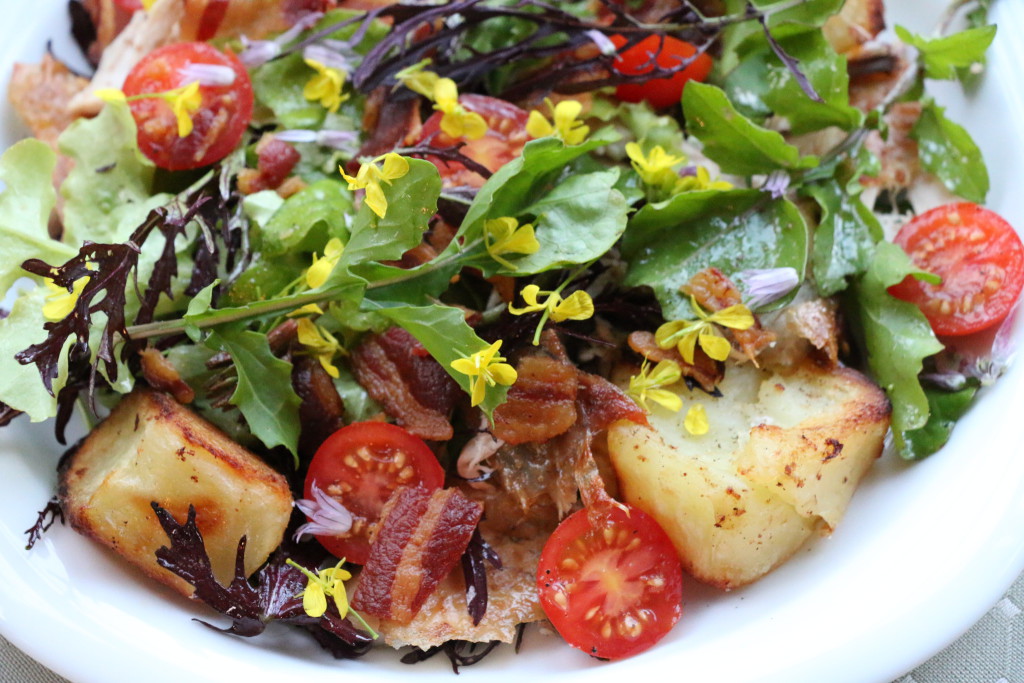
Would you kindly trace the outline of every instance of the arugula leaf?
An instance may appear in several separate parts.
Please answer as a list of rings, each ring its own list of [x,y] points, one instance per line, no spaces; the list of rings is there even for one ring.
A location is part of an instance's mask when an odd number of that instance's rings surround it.
[[[75,161],[72,169],[61,186],[61,193],[64,198],[63,219],[63,241],[73,246],[79,246],[85,241],[117,243],[126,241],[152,210],[167,203],[169,195],[152,196],[155,167],[138,149],[136,124],[126,103],[107,103],[96,118],[75,120],[61,135],[58,141],[60,151]]]
[[[874,253],[874,245],[883,238],[883,230],[876,216],[856,195],[848,193],[839,182],[833,180],[810,185],[803,188],[802,193],[814,198],[822,210],[821,220],[815,229],[811,255],[812,273],[820,296],[830,296],[846,288],[848,277],[861,274],[866,270]]]
[[[237,387],[229,402],[238,407],[254,435],[269,449],[281,444],[291,452],[298,467],[297,447],[299,434],[299,399],[291,385],[291,364],[274,356],[269,347],[266,335],[247,330],[222,327],[212,331],[207,343],[210,347],[225,351],[231,356],[238,378]]]
[[[201,338],[201,332],[199,328],[190,324],[190,319],[210,310],[213,295],[220,282],[219,278],[198,292],[189,302],[184,319],[186,327],[185,331],[188,337],[194,342],[199,342]]]
[[[382,412],[383,408],[374,400],[358,382],[346,365],[340,363],[337,367],[340,375],[332,381],[344,404],[346,422],[350,423],[368,420]]]
[[[457,382],[467,394],[471,393],[471,378],[452,370],[451,365],[452,361],[469,356],[474,353],[487,348],[489,344],[481,339],[465,321],[465,313],[460,309],[443,305],[417,306],[394,306],[367,300],[368,307],[402,327],[416,338]],[[495,409],[504,402],[509,387],[496,385],[487,387],[485,399],[479,407],[490,417]]]
[[[921,116],[909,135],[917,141],[920,161],[923,167],[938,177],[952,193],[975,203],[984,204],[989,188],[989,175],[980,150],[966,130],[946,117],[944,108],[930,100],[924,103]]]
[[[892,404],[892,429],[898,449],[904,458],[914,457],[908,444],[907,432],[925,427],[929,416],[928,400],[918,378],[923,366],[923,359],[941,351],[944,347],[936,338],[929,323],[916,305],[892,297],[887,290],[909,275],[935,278],[920,271],[901,248],[884,240],[878,244],[867,272],[856,280],[851,292],[849,311],[857,318],[870,370],[875,379],[886,392]]]
[[[27,414],[33,422],[45,420],[57,415],[57,401],[39,380],[39,373],[34,367],[17,363],[14,356],[28,345],[43,342],[48,335],[42,326],[47,322],[42,312],[46,291],[42,287],[23,293],[14,301],[10,314],[0,320],[0,398],[0,402]],[[68,367],[66,349],[71,343],[69,339],[59,355],[57,374],[53,383],[54,394],[65,385]]]
[[[900,40],[918,49],[920,53],[920,60],[928,78],[939,79],[955,79],[960,76],[961,70],[968,69],[976,64],[983,64],[985,60],[985,53],[993,41],[997,30],[995,25],[971,28],[951,35],[930,39],[912,33],[902,26],[896,26],[895,30]]]
[[[972,404],[977,392],[977,386],[969,386],[957,391],[951,392],[932,387],[926,387],[924,391],[928,401],[929,415],[927,423],[919,429],[908,431],[906,435],[906,448],[904,457],[915,460],[921,459],[937,451],[948,442],[955,424],[967,411]]]
[[[758,190],[685,192],[659,204],[647,205],[633,217],[622,244],[622,254],[630,266],[624,282],[627,286],[647,285],[653,289],[667,319],[682,319],[692,315],[689,300],[678,291],[697,272],[708,267],[717,267],[732,278],[745,269],[792,267],[803,277],[807,258],[807,226],[799,210],[788,200],[772,200]]]
[[[691,81],[684,90],[682,101],[689,132],[703,143],[705,154],[719,165],[724,172],[747,176],[758,174],[766,174],[779,169],[790,170],[812,168],[818,165],[818,158],[813,156],[801,157],[796,147],[786,142],[780,133],[758,126],[738,112],[721,89],[715,86]]]
[[[503,268],[483,250],[484,263],[480,266],[486,275],[496,271],[520,275],[533,274],[587,262],[598,258],[615,244],[626,228],[629,207],[624,196],[615,187],[620,175],[618,167],[608,171],[571,176],[538,201],[523,209],[522,213],[535,216],[535,232],[541,247],[536,253],[519,257],[511,256],[516,268],[513,272]]]
[[[326,179],[315,182],[287,199],[260,227],[258,249],[267,257],[299,251],[307,252],[320,251],[329,239],[337,237],[344,243],[349,241],[349,233],[346,224],[347,218],[353,211],[352,195],[341,182]]]
[[[74,256],[76,250],[48,237],[47,227],[50,214],[56,200],[52,179],[56,156],[48,145],[37,140],[28,139],[17,143],[6,151],[0,159],[0,185],[4,188],[0,193],[0,242],[3,246],[3,258],[0,262],[0,295],[6,293],[14,281],[27,274],[21,270],[21,264],[32,257],[54,263],[61,263]]]

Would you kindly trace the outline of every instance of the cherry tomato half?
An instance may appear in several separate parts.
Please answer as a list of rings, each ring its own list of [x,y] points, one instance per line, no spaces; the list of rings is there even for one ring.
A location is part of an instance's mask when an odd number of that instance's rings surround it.
[[[706,53],[701,53],[684,69],[667,78],[653,79],[645,82],[621,84],[616,89],[616,97],[623,101],[636,103],[645,100],[655,108],[663,108],[679,103],[686,83],[691,80],[704,81],[712,69],[713,61]],[[652,71],[651,55],[656,53],[655,63],[661,67],[675,67],[682,60],[692,58],[698,50],[691,44],[669,36],[650,35],[631,47],[620,52],[612,67],[620,73],[626,75],[642,74]],[[628,42],[622,35],[613,35],[610,40],[620,49]]]
[[[512,104],[498,98],[472,94],[466,94],[459,97],[460,104],[468,111],[477,113],[485,119],[488,129],[486,135],[476,140],[458,140],[448,137],[440,128],[441,112],[436,112],[423,124],[418,145],[430,140],[429,144],[438,148],[449,147],[461,142],[466,142],[459,152],[493,172],[520,155],[529,136],[526,132],[527,112]],[[446,185],[453,186],[467,185],[478,187],[485,181],[480,175],[467,169],[461,164],[436,158],[427,158],[437,166]]]
[[[650,647],[669,632],[681,616],[682,570],[678,555],[669,538],[653,518],[635,507],[603,504],[576,512],[561,523],[546,543],[541,555],[537,578],[541,605],[554,627],[570,645],[598,658],[617,659],[634,655]]]
[[[909,277],[888,290],[892,295],[918,305],[938,335],[964,335],[991,327],[1005,319],[1015,304],[1024,286],[1024,246],[1011,225],[995,213],[972,203],[962,202],[943,206],[919,215],[901,228],[895,240],[909,255],[918,267],[942,277],[942,284],[934,285]]]
[[[159,97],[146,97],[130,101],[129,105],[138,127],[138,140],[141,151],[158,166],[171,170],[185,170],[209,165],[227,156],[239,143],[252,117],[254,98],[250,78],[244,66],[234,55],[222,52],[205,43],[177,43],[160,48],[146,55],[131,71],[125,81],[123,89],[128,97],[166,92],[188,85],[196,79],[183,70],[192,65],[227,66],[235,73],[229,85],[201,85],[199,89],[202,100],[199,109],[191,114],[193,129],[189,135],[179,138],[177,120],[170,104]]]
[[[351,530],[344,536],[317,536],[318,541],[334,555],[357,564],[365,564],[369,557],[370,535],[384,505],[395,490],[405,486],[420,486],[429,491],[440,489],[444,482],[444,471],[434,455],[422,440],[396,425],[380,422],[361,422],[343,427],[325,440],[312,459],[304,485],[304,497],[313,500],[313,485],[338,500],[353,516],[354,522]]]

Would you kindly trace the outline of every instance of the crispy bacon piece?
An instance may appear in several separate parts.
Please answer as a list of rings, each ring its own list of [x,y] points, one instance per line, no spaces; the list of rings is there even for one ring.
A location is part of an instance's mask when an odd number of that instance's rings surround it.
[[[7,96],[18,115],[28,126],[34,136],[56,148],[56,138],[75,118],[68,110],[69,101],[88,85],[88,80],[72,74],[62,63],[46,54],[39,64],[26,64],[18,63],[14,65]]]
[[[397,100],[393,95],[390,87],[381,86],[370,93],[366,101],[363,120],[363,129],[371,134],[348,167],[349,173],[355,173],[359,166],[357,159],[364,157],[375,157],[390,151],[403,144],[407,140],[414,140],[418,137],[422,124],[419,111],[419,101],[415,98]]]
[[[344,425],[344,403],[337,391],[332,379],[316,358],[305,355],[293,355],[292,385],[300,399],[299,415],[301,428],[299,443],[299,453],[305,457],[311,457],[325,440]]]
[[[576,421],[577,370],[571,363],[544,355],[523,356],[516,365],[518,379],[509,391],[507,401],[494,412],[494,436],[512,446],[527,442],[543,442],[568,430]]]
[[[712,392],[724,374],[722,364],[715,361],[706,355],[698,346],[695,350],[694,357],[694,364],[686,363],[675,346],[669,349],[661,349],[657,344],[653,333],[646,331],[633,331],[628,338],[628,344],[631,349],[645,358],[652,363],[657,363],[664,360],[672,360],[679,365],[683,376],[691,378],[699,384],[705,391]]]
[[[768,319],[767,325],[776,335],[778,339],[777,344],[763,356],[773,365],[797,366],[810,354],[827,367],[834,367],[838,365],[841,331],[835,302],[827,299],[812,299],[786,308],[773,317]]]
[[[718,311],[742,302],[741,293],[728,277],[716,268],[707,268],[695,274],[682,289],[683,293],[693,296],[702,307],[711,311]],[[775,338],[773,333],[763,330],[756,320],[754,326],[746,330],[727,330],[743,352],[751,361],[755,361],[759,352],[769,346]]]
[[[409,432],[426,440],[448,440],[454,435],[449,416],[459,396],[459,387],[413,336],[401,328],[393,327],[384,333],[369,335],[352,355],[352,367],[358,381],[376,401],[383,405],[387,413]]]
[[[361,574],[359,584],[352,598],[352,607],[366,614],[406,624],[413,619],[428,598],[459,562],[469,543],[483,513],[483,506],[468,499],[456,489],[442,489],[430,493],[419,487],[411,487],[398,490],[385,506],[373,540],[370,557]]]
[[[238,180],[239,189],[244,194],[251,194],[262,190],[275,189],[279,188],[285,181],[301,158],[300,154],[289,144],[270,135],[265,135],[256,146],[257,158],[257,169],[246,168],[239,173]]]
[[[155,389],[171,393],[179,403],[188,404],[194,400],[195,396],[194,390],[182,379],[177,369],[156,349],[148,347],[139,352],[142,375],[149,385]]]

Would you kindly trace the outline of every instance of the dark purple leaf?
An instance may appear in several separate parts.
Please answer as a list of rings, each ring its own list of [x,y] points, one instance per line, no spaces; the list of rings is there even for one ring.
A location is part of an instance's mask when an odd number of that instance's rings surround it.
[[[478,663],[494,650],[501,642],[496,640],[485,643],[477,643],[461,640],[452,640],[425,650],[415,648],[400,659],[403,664],[415,664],[431,658],[442,651],[449,659],[454,673],[459,674],[459,666],[468,666]]]
[[[467,547],[461,558],[464,580],[466,588],[467,607],[474,625],[478,625],[486,612],[488,601],[488,586],[485,562],[489,562],[495,569],[500,569],[502,565],[499,557],[492,547],[484,540],[478,528],[473,534]]]
[[[0,403],[0,427],[5,426],[18,416],[22,414],[22,412],[11,407],[1,402]]]
[[[28,535],[26,550],[32,549],[35,544],[50,527],[59,519],[62,524],[65,520],[63,510],[57,496],[53,496],[42,510],[38,512],[36,522],[28,529],[24,533]]]

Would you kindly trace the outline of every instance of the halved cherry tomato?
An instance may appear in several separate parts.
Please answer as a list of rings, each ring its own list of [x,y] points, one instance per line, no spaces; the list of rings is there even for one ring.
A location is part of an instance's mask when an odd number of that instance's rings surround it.
[[[441,112],[436,112],[423,124],[418,144],[428,141],[431,146],[438,148],[449,147],[461,142],[466,142],[459,152],[493,172],[520,155],[527,140],[526,125],[528,113],[515,105],[498,98],[472,94],[466,94],[459,97],[460,104],[467,110],[481,115],[487,123],[488,129],[486,135],[476,140],[452,139],[440,130]],[[467,185],[478,187],[485,181],[480,175],[467,169],[461,164],[436,158],[427,158],[437,166],[445,184],[452,186]]]
[[[312,459],[305,481],[304,494],[307,499],[313,499],[313,485],[338,500],[353,516],[354,522],[351,530],[343,536],[317,536],[318,541],[333,554],[356,564],[365,564],[369,557],[370,535],[384,505],[396,489],[407,486],[419,486],[428,491],[440,489],[444,482],[444,471],[434,455],[422,440],[396,425],[380,422],[361,422],[343,427],[325,440]]]
[[[561,523],[546,543],[539,563],[537,579],[541,604],[549,620],[569,644],[593,656],[605,659],[618,659],[634,655],[650,647],[669,632],[681,616],[682,572],[678,555],[669,538],[653,518],[637,508],[610,503],[603,503],[574,513]]]
[[[1005,319],[1015,304],[1024,286],[1024,246],[1011,225],[995,213],[972,203],[962,202],[943,206],[917,216],[900,230],[895,240],[909,255],[918,267],[941,277],[941,284],[934,285],[909,277],[888,290],[892,295],[918,305],[938,335],[964,335],[991,327]]]
[[[701,53],[687,67],[668,78],[652,79],[646,82],[621,84],[616,89],[616,97],[623,101],[636,103],[645,100],[655,108],[667,107],[679,103],[686,83],[691,80],[704,81],[713,67],[713,60],[706,53]],[[691,44],[669,36],[650,35],[631,47],[620,52],[612,67],[621,74],[630,75],[647,73],[655,69],[651,59],[652,54],[656,54],[655,63],[660,67],[675,67],[682,60],[692,58],[698,50]],[[622,35],[614,35],[610,39],[620,49],[628,42]]]
[[[244,66],[234,55],[222,52],[206,43],[175,43],[158,49],[145,56],[131,71],[125,81],[123,89],[128,97],[166,92],[188,85],[197,79],[182,71],[191,65],[228,66],[235,74],[229,85],[200,85],[201,107],[192,114],[193,131],[185,137],[179,137],[177,119],[168,102],[154,96],[129,101],[130,108],[138,126],[138,140],[141,151],[158,166],[171,170],[193,169],[211,164],[223,158],[238,145],[251,119],[254,99],[250,78]]]

